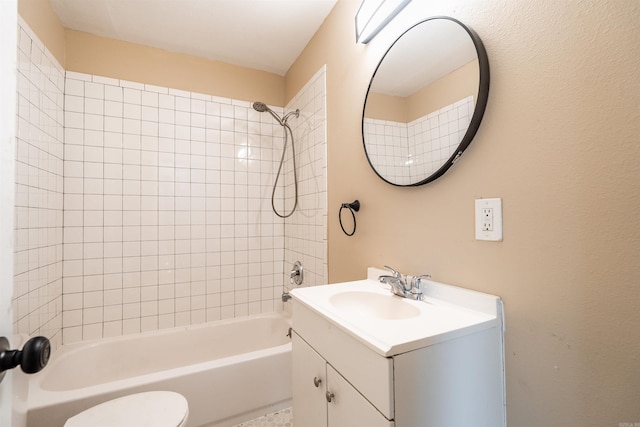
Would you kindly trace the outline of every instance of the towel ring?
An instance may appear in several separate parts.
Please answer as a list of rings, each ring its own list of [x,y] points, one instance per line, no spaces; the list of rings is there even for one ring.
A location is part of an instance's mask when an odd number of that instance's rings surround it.
[[[348,236],[354,236],[356,229],[356,219],[355,212],[358,212],[360,208],[360,201],[356,200],[351,203],[343,203],[340,208],[339,213],[339,220],[340,226],[343,232]],[[350,233],[346,231],[343,225],[342,220],[342,213],[343,209],[348,209],[351,213],[353,220],[353,229]]]

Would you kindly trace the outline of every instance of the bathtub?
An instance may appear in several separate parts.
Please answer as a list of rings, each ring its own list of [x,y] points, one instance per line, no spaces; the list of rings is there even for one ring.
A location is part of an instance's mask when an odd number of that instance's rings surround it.
[[[291,340],[286,336],[290,323],[288,317],[278,314],[266,314],[199,325],[65,345],[53,354],[48,366],[41,372],[32,376],[29,386],[27,427],[61,427],[69,417],[101,402],[132,393],[155,390],[170,390],[183,394],[189,402],[189,427],[227,427],[291,405]]]

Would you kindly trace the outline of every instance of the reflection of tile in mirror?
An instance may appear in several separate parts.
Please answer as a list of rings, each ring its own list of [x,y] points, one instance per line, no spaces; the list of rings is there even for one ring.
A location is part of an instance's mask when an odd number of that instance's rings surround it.
[[[364,136],[367,143],[367,154],[376,171],[388,180],[401,185],[406,185],[424,179],[436,171],[455,151],[465,134],[470,122],[471,116],[474,110],[474,96],[469,96],[410,122],[406,123],[384,120],[365,118],[363,130]]]

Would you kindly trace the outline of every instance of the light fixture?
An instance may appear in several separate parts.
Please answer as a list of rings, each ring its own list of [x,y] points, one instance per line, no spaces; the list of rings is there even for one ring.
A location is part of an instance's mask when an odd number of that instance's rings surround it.
[[[356,42],[367,43],[408,4],[412,0],[363,0],[355,16]]]

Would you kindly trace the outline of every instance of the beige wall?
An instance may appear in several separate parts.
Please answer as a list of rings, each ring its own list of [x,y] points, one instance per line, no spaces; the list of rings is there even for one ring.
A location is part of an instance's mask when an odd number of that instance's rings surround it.
[[[196,57],[97,36],[87,33],[66,29],[66,70],[110,77],[195,92],[249,101],[262,101],[271,105],[284,106],[284,78],[275,74]]]
[[[65,29],[55,13],[48,0],[18,0],[18,13],[29,25],[36,34],[43,42],[63,67],[65,66]]]
[[[328,158],[328,212],[337,212],[338,204],[358,198],[362,203],[355,237],[343,236],[335,214],[329,215],[329,279],[333,282],[364,277],[366,266],[388,264],[408,273],[431,273],[435,279],[502,296],[506,307],[507,412],[510,427],[568,426],[616,426],[624,422],[640,422],[640,332],[640,275],[638,257],[640,250],[640,144],[636,143],[640,132],[640,58],[632,54],[640,44],[640,4],[634,0],[583,1],[559,2],[554,0],[414,1],[368,46],[354,43],[353,19],[359,0],[341,0],[284,79],[284,101],[290,100],[323,64],[327,64]],[[383,183],[369,167],[362,148],[360,123],[363,102],[371,73],[395,36],[419,19],[441,14],[456,17],[477,31],[487,48],[492,76],[487,112],[475,140],[463,157],[443,178],[420,188],[396,188]],[[473,199],[483,197],[503,197],[504,243],[477,242],[473,237]],[[34,21],[23,14],[22,3],[40,0],[21,0],[21,14],[50,47]],[[185,77],[174,70],[170,83],[162,83],[175,88]],[[140,66],[153,74],[153,61]],[[121,72],[135,72],[124,62]]]
[[[48,0],[19,0],[19,13],[66,70],[138,82],[247,101],[261,101],[271,105],[284,106],[284,78],[276,74],[237,66],[187,55],[97,36],[87,33],[64,28]]]
[[[409,121],[407,107],[407,98],[400,96],[385,95],[380,93],[370,92],[367,97],[366,117],[373,119],[394,121],[402,123],[406,123]]]
[[[365,267],[388,264],[408,273],[430,273],[438,280],[502,296],[506,307],[507,424],[514,427],[569,426],[616,427],[625,422],[640,422],[640,147],[640,78],[640,57],[634,54],[640,45],[640,2],[628,0],[558,2],[554,0],[414,1],[368,46],[354,44],[353,18],[360,1],[341,1],[287,75],[286,92],[289,98],[323,62],[327,64],[329,277],[332,282],[365,277]],[[370,169],[362,147],[360,122],[363,102],[371,73],[392,39],[421,18],[442,14],[456,17],[471,26],[481,36],[488,53],[491,70],[491,86],[486,115],[475,139],[460,161],[441,179],[419,188],[398,188],[385,184]],[[504,241],[500,243],[474,241],[474,198],[502,197],[504,216]],[[358,198],[362,204],[355,237],[346,237],[339,229],[337,214],[339,204]]]
[[[408,121],[412,121],[460,100],[472,95],[477,102],[478,87],[479,87],[478,61],[474,60],[455,70],[447,75],[418,91],[407,98]]]
[[[386,95],[381,93],[369,92],[367,96],[367,107],[366,116],[373,119],[386,120],[408,123],[469,96],[477,97],[479,81],[478,72],[478,60],[473,60],[443,77],[406,97]]]

